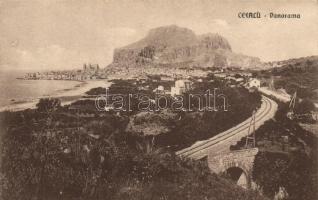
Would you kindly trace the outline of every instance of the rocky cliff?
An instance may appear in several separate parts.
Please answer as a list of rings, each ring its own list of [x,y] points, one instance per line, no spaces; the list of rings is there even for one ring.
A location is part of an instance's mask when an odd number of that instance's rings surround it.
[[[256,68],[260,63],[259,59],[251,57],[233,53],[229,42],[223,37],[217,34],[212,34],[212,33],[201,35],[196,35],[192,30],[174,25],[170,26],[167,26],[151,29],[146,37],[132,44],[121,48],[115,49],[112,65],[119,66],[126,66],[135,67],[154,64],[162,64],[185,63],[185,65],[205,67],[227,67]]]

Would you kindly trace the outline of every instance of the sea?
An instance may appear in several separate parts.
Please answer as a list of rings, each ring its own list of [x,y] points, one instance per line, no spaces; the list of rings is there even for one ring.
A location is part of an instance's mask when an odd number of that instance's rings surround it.
[[[70,89],[78,87],[82,83],[78,81],[64,80],[30,80],[16,79],[23,76],[29,71],[20,71],[14,70],[10,71],[6,70],[7,71],[0,71],[0,108],[10,105],[24,103],[34,101],[42,97],[47,97],[57,95],[57,94]]]

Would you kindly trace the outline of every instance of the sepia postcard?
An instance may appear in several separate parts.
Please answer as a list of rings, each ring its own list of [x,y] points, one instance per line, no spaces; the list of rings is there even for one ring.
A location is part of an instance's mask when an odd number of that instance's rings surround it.
[[[0,200],[314,200],[318,198],[318,0],[312,0],[0,0]]]

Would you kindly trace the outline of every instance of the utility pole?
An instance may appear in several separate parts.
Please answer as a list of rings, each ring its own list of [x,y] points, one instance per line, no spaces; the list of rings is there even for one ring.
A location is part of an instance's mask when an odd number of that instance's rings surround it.
[[[292,120],[295,118],[294,109],[296,102],[297,92],[295,92],[290,101],[289,106],[289,111],[287,113],[287,117]]]
[[[289,107],[293,112],[293,110],[295,106],[297,94],[297,92],[295,92],[290,101]]]
[[[245,149],[251,148],[255,148],[256,144],[255,135],[255,116],[256,114],[255,109],[252,114],[251,120],[249,126],[248,130],[248,134],[246,138]],[[251,130],[252,128],[252,132],[251,134]]]
[[[269,89],[273,91],[275,91],[274,80],[272,76],[271,79],[271,80],[269,84]]]

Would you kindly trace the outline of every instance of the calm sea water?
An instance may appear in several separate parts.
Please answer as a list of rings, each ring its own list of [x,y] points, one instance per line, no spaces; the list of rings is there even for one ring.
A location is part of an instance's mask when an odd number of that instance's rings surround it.
[[[80,83],[77,81],[50,80],[26,80],[16,79],[17,77],[21,77],[27,72],[23,71],[0,71],[0,107],[6,106],[11,104],[20,103],[31,101],[40,97],[42,97],[56,94],[66,89],[70,89],[75,87]]]

